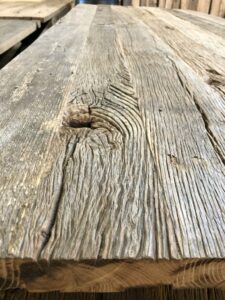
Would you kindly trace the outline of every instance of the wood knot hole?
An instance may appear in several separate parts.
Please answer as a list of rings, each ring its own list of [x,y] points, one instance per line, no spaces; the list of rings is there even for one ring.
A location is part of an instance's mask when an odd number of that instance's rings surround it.
[[[81,104],[79,105],[71,104],[66,110],[64,113],[62,122],[63,126],[74,128],[91,128],[92,122],[90,107],[87,105]]]

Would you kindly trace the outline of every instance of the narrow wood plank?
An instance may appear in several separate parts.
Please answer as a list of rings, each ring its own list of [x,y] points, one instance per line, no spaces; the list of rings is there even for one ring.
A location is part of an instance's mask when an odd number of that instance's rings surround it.
[[[180,8],[183,9],[189,10],[187,9],[193,10],[197,10],[198,2],[198,0],[181,0],[181,4]]]
[[[217,16],[219,16],[220,10],[220,8],[222,4],[222,0],[212,0],[211,8],[210,10],[210,14]]]
[[[165,8],[166,2],[166,0],[159,0],[159,7],[161,8]]]
[[[20,1],[12,2],[8,2],[0,1],[0,18],[6,18],[11,19],[9,18],[24,19],[32,19],[41,20],[42,22],[46,22],[58,14],[59,14],[64,10],[67,5],[71,6],[72,1],[70,0],[61,0],[63,1],[55,0],[45,0],[47,1],[37,2],[18,2]]]
[[[175,1],[171,0],[166,0],[165,7],[167,9],[172,9],[173,7],[173,2]]]
[[[1,165],[2,169],[0,191],[2,199],[1,204],[1,228],[5,228],[0,232],[1,252],[1,257],[18,257],[19,253],[23,257],[37,258],[39,249],[44,236],[39,229],[44,226],[45,219],[44,215],[54,203],[39,200],[38,191],[41,187],[43,179],[51,168],[51,156],[54,162],[59,149],[55,149],[51,146],[54,139],[58,140],[58,134],[53,127],[57,124],[57,116],[66,97],[75,68],[76,69],[79,55],[86,41],[89,27],[96,10],[95,6],[84,6],[78,8],[49,30],[50,35],[46,32],[14,61],[1,70],[1,76],[5,81],[1,80],[0,96],[1,104],[0,108],[1,148],[6,152],[1,151]],[[7,210],[12,219],[12,224],[4,216]],[[30,117],[35,107],[37,109],[35,117]],[[9,199],[9,204],[6,208],[3,199]],[[5,231],[9,226],[12,230],[8,236]],[[22,106],[20,113],[16,111]],[[24,136],[24,128],[28,129]],[[4,101],[10,97],[11,101]],[[56,195],[51,199],[54,202]],[[35,133],[36,139],[32,138]],[[17,116],[14,120],[15,112]],[[28,237],[33,236],[32,240]],[[18,161],[18,152],[20,157]]]
[[[197,10],[202,12],[209,13],[211,2],[211,0],[198,0],[198,3]]]
[[[136,7],[140,6],[140,0],[132,0],[132,6]]]
[[[174,0],[173,3],[172,8],[176,9],[180,8],[181,2],[180,0]]]
[[[219,14],[220,17],[225,18],[225,0],[221,0],[221,4]]]
[[[198,0],[190,0],[189,7],[190,10],[197,10],[198,2]]]
[[[181,0],[181,9],[189,9],[190,7],[190,2],[192,1],[188,0]]]
[[[35,31],[37,27],[37,23],[35,21],[15,20],[0,20],[0,54],[4,53],[6,51],[28,36]]]

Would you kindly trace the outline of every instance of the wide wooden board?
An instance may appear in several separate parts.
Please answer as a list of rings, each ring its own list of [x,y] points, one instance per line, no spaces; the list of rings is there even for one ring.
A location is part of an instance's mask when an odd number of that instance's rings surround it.
[[[37,27],[37,23],[35,21],[19,20],[6,20],[8,19],[1,20],[0,18],[0,54],[4,53],[6,51],[28,36],[33,32],[35,31]]]
[[[2,289],[21,287],[33,291],[117,291],[132,287],[164,284],[176,287],[211,287],[224,288],[225,276],[224,218],[225,204],[225,95],[224,87],[225,69],[225,38],[159,8],[132,8],[112,6],[97,6],[81,5],[72,10],[64,19],[49,30],[15,60],[0,71],[0,166],[1,170],[0,179],[0,285]]]
[[[55,16],[59,14],[68,6],[72,6],[72,0],[55,0],[33,1],[8,1],[0,0],[0,18],[15,19],[30,19],[41,20],[42,22],[46,22]]]

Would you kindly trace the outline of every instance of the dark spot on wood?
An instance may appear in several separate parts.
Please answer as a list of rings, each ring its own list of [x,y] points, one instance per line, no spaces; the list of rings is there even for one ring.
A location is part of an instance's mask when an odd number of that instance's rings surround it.
[[[221,85],[221,81],[213,78],[209,78],[207,81],[208,84],[213,86],[217,86]]]
[[[68,127],[75,128],[92,128],[92,121],[90,108],[86,105],[80,105],[70,104],[67,109],[64,113],[63,120],[63,125]]]
[[[212,69],[207,69],[206,71],[212,74],[216,75],[220,75],[216,70]]]
[[[45,238],[50,238],[51,234],[43,230],[41,232],[41,236]]]
[[[166,155],[170,158],[170,162],[175,165],[176,165],[180,164],[179,159],[174,155],[170,154]]]
[[[160,108],[159,111],[160,112],[164,111]]]
[[[36,279],[45,275],[46,273],[46,271],[38,264],[34,262],[26,262],[28,263],[23,263],[20,267],[20,271],[21,277],[24,281],[28,281],[30,282]]]
[[[165,28],[171,30],[175,30],[175,28],[170,26],[167,26],[166,24]]]
[[[10,287],[13,287],[13,282],[11,280],[3,278],[0,278],[0,289],[6,289]]]

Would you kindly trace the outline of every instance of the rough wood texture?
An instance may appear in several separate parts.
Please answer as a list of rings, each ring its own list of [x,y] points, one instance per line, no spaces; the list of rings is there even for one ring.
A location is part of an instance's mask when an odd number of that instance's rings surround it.
[[[61,13],[68,6],[72,6],[72,0],[55,0],[33,1],[22,1],[12,0],[10,1],[0,0],[0,18],[15,19],[32,19],[39,20],[43,22],[47,22],[47,21]]]
[[[0,156],[1,171],[0,184],[0,258],[0,284],[2,289],[21,287],[31,291],[117,291],[132,287],[164,284],[176,287],[225,287],[225,250],[224,246],[225,176],[225,39],[211,31],[158,8],[142,8],[81,5],[72,10],[65,18],[49,30],[17,58],[0,72]]]
[[[0,20],[0,54],[4,53],[6,51],[28,36],[33,32],[35,31],[37,27],[37,23],[35,21],[17,20]]]

